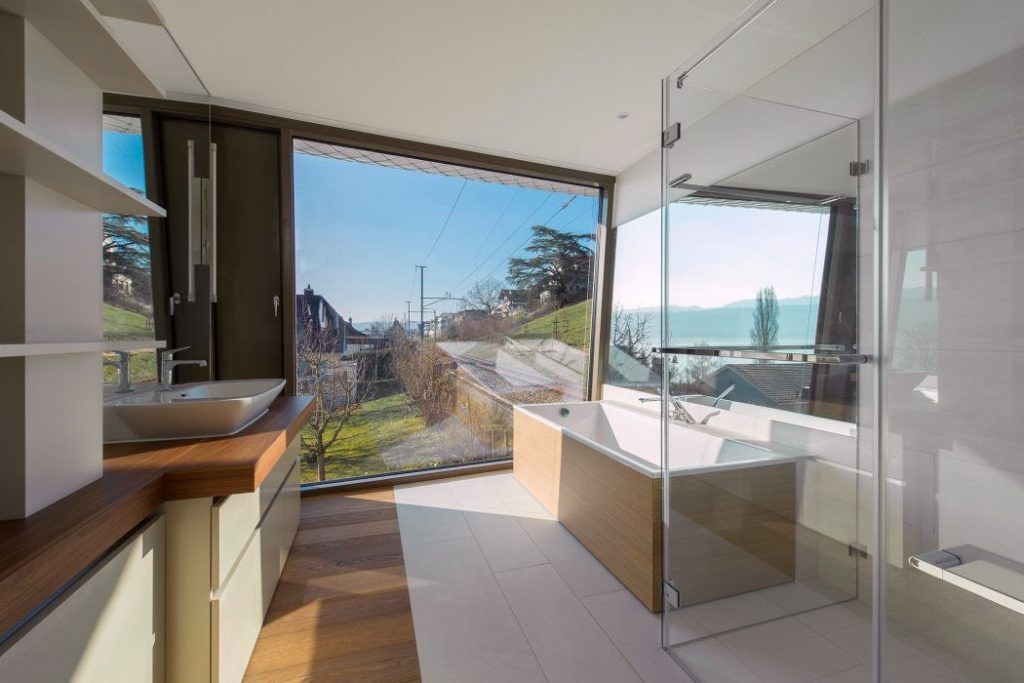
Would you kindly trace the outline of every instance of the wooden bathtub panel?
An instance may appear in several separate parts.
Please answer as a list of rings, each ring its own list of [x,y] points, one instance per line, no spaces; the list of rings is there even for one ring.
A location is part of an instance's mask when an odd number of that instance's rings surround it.
[[[558,506],[558,474],[560,467],[561,436],[560,432],[519,411],[514,411],[513,424],[513,474],[542,504],[553,515],[557,516]]]
[[[650,609],[656,612],[661,610],[662,554],[660,511],[661,505],[660,479],[648,477],[568,437],[562,442],[557,516],[560,522],[634,594]]]
[[[671,484],[670,558],[674,573],[686,579],[677,581],[683,605],[694,604],[792,581],[795,577],[796,539],[795,509],[796,475],[794,463],[787,463],[673,477]]]

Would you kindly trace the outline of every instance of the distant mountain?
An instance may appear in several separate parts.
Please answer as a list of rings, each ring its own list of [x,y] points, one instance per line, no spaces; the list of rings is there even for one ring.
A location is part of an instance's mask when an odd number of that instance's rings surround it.
[[[817,305],[819,296],[803,296],[781,299],[778,300],[780,307],[788,305],[799,306]],[[756,304],[756,299],[747,299],[729,303],[721,308],[754,308]]]

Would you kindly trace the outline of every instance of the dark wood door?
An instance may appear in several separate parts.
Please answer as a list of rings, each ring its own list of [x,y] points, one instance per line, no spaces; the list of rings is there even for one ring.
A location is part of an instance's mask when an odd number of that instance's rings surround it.
[[[189,255],[190,178],[189,167],[189,142],[192,142],[193,172],[191,177],[208,177],[210,130],[208,122],[165,118],[160,121],[160,177],[167,216],[165,224],[168,276],[168,291],[160,293],[165,297],[176,296],[181,300],[174,304],[170,322],[171,337],[168,341],[168,347],[190,346],[190,350],[177,354],[180,359],[202,359],[208,361],[208,367],[180,366],[174,375],[177,382],[205,381],[211,378],[215,360],[213,354],[211,310],[209,300],[209,270],[202,266],[195,267],[195,301],[188,301],[188,280],[191,261]],[[193,186],[191,202],[193,220],[197,219],[201,200]],[[193,237],[199,232],[193,229]]]
[[[281,240],[279,139],[276,133],[236,126],[214,125],[212,135],[216,148],[217,300],[213,307],[213,334],[217,361],[215,375],[216,379],[284,378]]]

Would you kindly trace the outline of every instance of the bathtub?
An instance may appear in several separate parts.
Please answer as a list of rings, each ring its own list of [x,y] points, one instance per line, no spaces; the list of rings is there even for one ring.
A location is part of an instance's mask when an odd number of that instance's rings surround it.
[[[552,404],[518,405],[514,411],[513,471],[518,480],[628,588],[652,611],[662,610],[662,499],[661,422],[659,412],[611,401]],[[671,481],[673,514],[685,515],[696,538],[707,530],[728,540],[715,549],[716,564],[734,568],[748,563],[749,556],[759,554],[756,573],[732,571],[725,587],[713,566],[689,573],[681,604],[690,604],[783,582],[794,574],[795,550],[792,534],[783,536],[766,549],[754,526],[735,533],[736,514],[764,521],[764,528],[784,529],[795,521],[796,454],[786,453],[701,425],[669,424],[668,468]],[[706,557],[687,557],[685,552],[708,553],[673,532],[673,565],[699,565]],[[737,548],[735,558],[722,549]],[[728,510],[721,518],[715,518],[719,510]]]
[[[540,422],[649,477],[657,478],[662,476],[660,414],[613,401],[596,401],[555,404],[533,404],[516,406],[515,410],[528,415]],[[731,437],[702,427],[673,423],[669,425],[669,469],[671,473],[696,473],[702,471],[746,467],[759,463],[775,463],[792,460],[798,456],[740,440],[739,435]]]

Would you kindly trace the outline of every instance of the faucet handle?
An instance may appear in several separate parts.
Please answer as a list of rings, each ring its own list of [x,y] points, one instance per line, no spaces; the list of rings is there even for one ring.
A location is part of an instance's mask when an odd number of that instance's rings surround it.
[[[160,353],[161,360],[165,361],[172,360],[175,354],[180,352],[185,351],[191,348],[191,346],[185,346],[176,348],[165,350]]]

